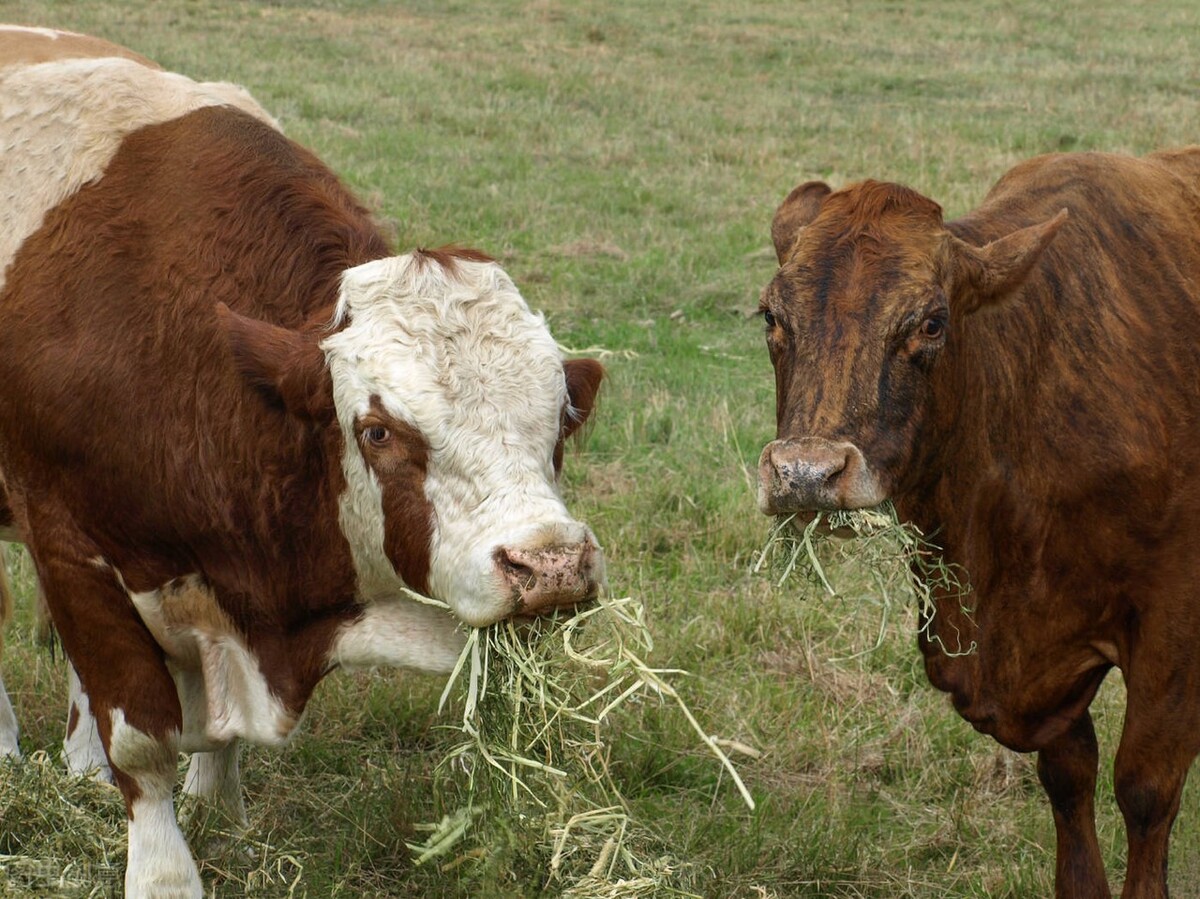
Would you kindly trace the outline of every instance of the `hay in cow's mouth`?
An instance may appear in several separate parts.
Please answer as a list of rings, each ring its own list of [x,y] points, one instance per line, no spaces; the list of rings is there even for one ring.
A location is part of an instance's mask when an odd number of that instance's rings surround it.
[[[438,824],[424,826],[430,835],[423,844],[409,844],[419,865],[435,861],[447,870],[465,864],[505,864],[534,873],[557,895],[599,897],[694,895],[701,876],[671,854],[631,812],[610,770],[612,723],[624,707],[653,702],[675,706],[708,751],[723,766],[751,810],[755,805],[725,750],[756,754],[750,747],[708,735],[672,683],[683,671],[650,667],[645,661],[654,648],[641,603],[632,598],[603,598],[564,617],[508,622],[468,632],[468,641],[442,696],[443,706],[455,694],[462,702],[461,727],[434,780],[443,807],[455,809]]]
[[[867,652],[881,647],[889,619],[898,602],[915,601],[923,632],[948,655],[954,656],[973,652],[976,644],[949,646],[929,628],[936,610],[933,595],[940,591],[958,598],[967,614],[971,611],[965,604],[970,587],[958,569],[945,561],[939,548],[910,523],[901,523],[890,501],[871,509],[820,511],[802,518],[795,515],[779,516],[764,547],[756,556],[752,571],[774,570],[780,586],[793,577],[834,597],[841,595],[825,571],[833,561],[851,561],[869,574],[881,612],[878,640]]]

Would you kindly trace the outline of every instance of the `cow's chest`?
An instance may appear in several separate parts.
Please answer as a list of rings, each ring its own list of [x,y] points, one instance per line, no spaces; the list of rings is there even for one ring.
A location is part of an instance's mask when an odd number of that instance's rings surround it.
[[[175,580],[154,591],[130,594],[132,602],[165,655],[165,661],[177,687],[183,716],[182,751],[211,751],[238,737],[260,744],[279,745],[294,731],[298,720],[273,691],[257,656],[211,594],[194,575]]]

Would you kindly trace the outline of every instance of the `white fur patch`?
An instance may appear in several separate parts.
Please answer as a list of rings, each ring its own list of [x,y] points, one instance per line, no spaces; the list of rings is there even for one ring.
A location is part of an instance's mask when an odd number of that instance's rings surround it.
[[[112,775],[87,695],[83,690],[77,673],[73,665],[69,665],[69,708],[75,708],[77,717],[74,729],[65,736],[63,744],[67,768],[73,775],[90,777],[101,782],[112,783]]]
[[[411,668],[431,673],[450,673],[460,654],[466,638],[454,618],[438,608],[406,600],[381,600],[366,607],[362,617],[343,627],[336,638],[330,656],[330,664],[350,668],[382,666]]]
[[[196,634],[200,649],[205,692],[207,718],[203,731],[208,740],[221,745],[238,737],[262,744],[279,745],[286,741],[296,727],[297,717],[288,711],[270,688],[259,667],[258,660],[236,636],[228,635],[213,639],[203,634]]]
[[[128,824],[128,857],[125,884],[126,899],[202,899],[204,893],[198,870],[177,822],[172,800],[169,794],[166,798],[141,798],[131,806],[133,817]]]
[[[372,396],[378,396],[388,413],[417,428],[431,446],[425,488],[435,516],[429,582],[431,594],[449,603],[458,617],[473,625],[486,625],[507,616],[513,608],[497,572],[493,554],[499,546],[579,542],[592,537],[589,530],[569,515],[559,494],[551,461],[567,391],[560,354],[542,316],[531,313],[507,274],[496,264],[460,260],[451,274],[434,261],[407,255],[370,262],[345,272],[334,324],[349,323],[322,343],[330,367],[338,418],[347,440],[343,463],[348,488],[341,498],[340,522],[354,555],[363,600],[394,596],[401,582],[385,554],[381,487],[362,456],[354,428],[356,419],[368,411]]]
[[[178,751],[178,733],[169,733],[165,740],[157,739],[127,723],[122,708],[115,708],[110,711],[110,723],[109,756],[113,765],[137,779],[144,792],[170,795],[173,789],[175,773],[175,762]]]
[[[198,83],[181,75],[159,71],[124,58],[82,58],[31,65],[14,65],[0,70],[0,201],[6,210],[4,228],[0,230],[0,289],[4,274],[21,244],[40,227],[46,213],[104,172],[125,136],[140,128],[173,120],[202,107],[232,105],[276,127],[276,123],[242,88],[226,83]]]

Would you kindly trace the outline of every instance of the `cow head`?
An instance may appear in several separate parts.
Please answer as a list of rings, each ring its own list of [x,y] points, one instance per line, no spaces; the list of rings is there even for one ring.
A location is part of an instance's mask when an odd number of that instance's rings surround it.
[[[345,488],[339,500],[339,522],[354,559],[360,597],[365,603],[396,596],[401,586],[446,601],[461,620],[480,627],[516,614],[534,614],[594,598],[604,581],[604,558],[592,532],[568,513],[556,485],[563,443],[590,415],[604,369],[594,360],[563,361],[541,315],[532,314],[507,275],[492,261],[472,251],[431,251],[377,260],[345,271],[332,325],[311,336],[222,313],[241,372],[259,388],[268,387],[291,413],[340,429]]]
[[[872,507],[907,488],[915,476],[913,461],[931,411],[933,377],[965,319],[1016,290],[1066,218],[1065,210],[1049,221],[1016,230],[980,248],[954,237],[943,226],[941,208],[934,202],[902,186],[866,181],[835,192],[818,181],[799,186],[778,208],[771,231],[781,269],[763,293],[760,305],[776,381],[777,439],[767,444],[760,459],[759,502],[762,512],[774,515]]]

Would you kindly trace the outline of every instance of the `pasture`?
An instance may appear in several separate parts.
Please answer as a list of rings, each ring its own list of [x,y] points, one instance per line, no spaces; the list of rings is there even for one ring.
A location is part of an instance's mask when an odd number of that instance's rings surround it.
[[[577,3],[560,0],[274,2],[65,0],[0,3],[0,19],[96,33],[195,77],[245,84],[294,139],[316,151],[392,228],[397,249],[465,242],[497,257],[564,346],[602,355],[610,373],[591,432],[567,456],[563,485],[572,511],[590,524],[606,549],[612,593],[642,599],[656,644],[651,663],[692,672],[681,688],[709,731],[759,751],[733,758],[759,806],[751,812],[681,718],[650,702],[623,711],[609,764],[635,818],[649,825],[667,855],[686,863],[662,897],[1038,897],[1053,894],[1054,826],[1030,757],[1013,754],[973,731],[926,681],[915,644],[913,610],[879,606],[868,573],[849,560],[827,569],[839,596],[753,569],[771,524],[757,512],[751,469],[774,430],[773,380],[754,306],[775,265],[768,232],[774,207],[797,182],[820,177],[837,186],[866,176],[903,182],[942,202],[948,218],[969,210],[1016,161],[1047,151],[1098,149],[1137,153],[1200,141],[1200,10],[1193,2],[892,2],[774,3],[767,0]],[[224,839],[223,824],[194,814],[187,828],[206,882],[221,896],[520,897],[557,894],[542,861],[520,844],[415,869],[405,842],[449,810],[434,802],[434,769],[453,741],[436,709],[443,681],[399,672],[332,675],[319,687],[300,735],[282,751],[246,748],[242,758],[250,827],[244,842]],[[65,664],[35,643],[30,564],[10,552],[19,608],[2,661],[28,761],[0,770],[0,896],[115,895],[124,861],[117,793],[64,778],[57,758],[65,719]],[[1111,674],[1094,707],[1103,755],[1097,807],[1104,861],[1120,882],[1125,842],[1108,772],[1124,706],[1119,673]],[[1191,782],[1173,835],[1171,885],[1176,896],[1200,895],[1200,783]]]

